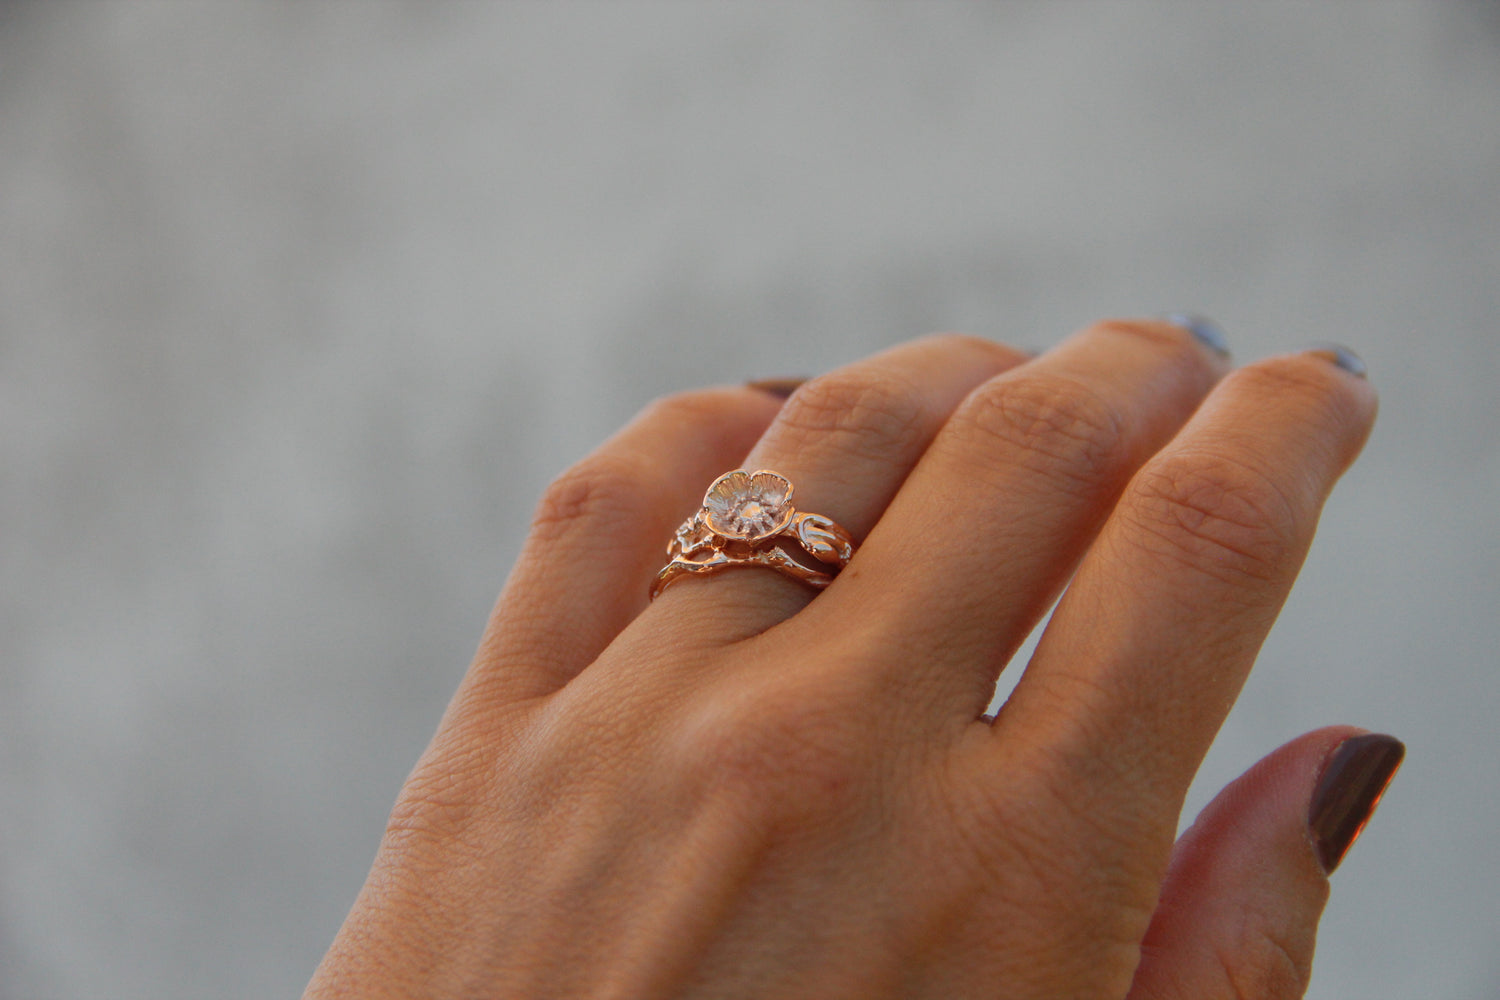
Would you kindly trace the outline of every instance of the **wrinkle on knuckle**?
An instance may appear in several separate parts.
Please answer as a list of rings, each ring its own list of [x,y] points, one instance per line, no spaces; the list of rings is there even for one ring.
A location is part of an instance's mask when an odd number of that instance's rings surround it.
[[[1277,581],[1300,546],[1299,507],[1272,477],[1247,460],[1218,453],[1197,452],[1161,459],[1142,470],[1130,487],[1128,500],[1120,508],[1142,546],[1174,567],[1228,583]]]
[[[642,484],[643,473],[632,463],[621,457],[600,453],[586,458],[567,470],[548,486],[535,508],[531,526],[532,537],[543,543],[556,542],[576,532],[592,537],[606,537],[613,526],[630,524],[638,519],[643,502],[642,497],[650,492]]]
[[[774,428],[782,447],[796,448],[823,444],[829,437],[836,438],[836,448],[889,462],[893,446],[899,451],[923,438],[927,421],[921,393],[908,381],[892,373],[833,373],[810,381],[796,391],[785,404]]]
[[[1301,957],[1282,922],[1248,910],[1236,933],[1215,950],[1215,959],[1223,974],[1228,998],[1235,1000],[1300,1000],[1305,994],[1310,978],[1311,956]]]
[[[1024,464],[1054,476],[1063,475],[1090,487],[1113,477],[1123,464],[1127,431],[1121,414],[1098,391],[1076,379],[1053,373],[1032,373],[996,379],[975,391],[954,419],[966,445],[1002,449],[1007,462]]]

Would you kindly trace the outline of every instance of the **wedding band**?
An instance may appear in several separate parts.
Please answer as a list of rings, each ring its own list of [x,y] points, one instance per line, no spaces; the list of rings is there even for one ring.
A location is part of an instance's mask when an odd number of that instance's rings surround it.
[[[747,471],[740,469],[722,475],[707,489],[701,508],[679,527],[667,547],[668,562],[657,575],[650,591],[652,600],[676,580],[739,566],[762,566],[771,568],[817,589],[825,588],[852,557],[856,546],[848,532],[829,518],[816,514],[797,511],[792,503],[793,485],[786,477],[768,470]]]

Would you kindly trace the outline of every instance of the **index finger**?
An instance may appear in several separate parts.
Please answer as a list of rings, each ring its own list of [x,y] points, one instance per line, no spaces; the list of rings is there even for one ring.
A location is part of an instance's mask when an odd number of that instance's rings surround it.
[[[1154,836],[1175,823],[1182,796],[1231,706],[1306,557],[1323,503],[1368,436],[1376,411],[1376,395],[1346,354],[1314,351],[1249,365],[1225,379],[1176,438],[1135,475],[1077,573],[993,732],[999,746],[1036,748],[1047,760],[1040,767],[1068,771],[1058,781],[1086,780],[1090,800],[1127,830],[1134,819]]]

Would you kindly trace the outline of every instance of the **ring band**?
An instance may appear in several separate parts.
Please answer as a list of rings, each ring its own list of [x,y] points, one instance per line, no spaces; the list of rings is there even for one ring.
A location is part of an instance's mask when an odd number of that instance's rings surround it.
[[[650,591],[652,600],[674,582],[688,576],[714,573],[735,566],[766,566],[818,589],[828,586],[853,555],[856,544],[846,530],[825,516],[796,510],[792,503],[793,486],[786,477],[768,470],[746,471],[740,468],[720,476],[706,491],[701,508],[679,527],[667,547],[668,562],[657,575]]]

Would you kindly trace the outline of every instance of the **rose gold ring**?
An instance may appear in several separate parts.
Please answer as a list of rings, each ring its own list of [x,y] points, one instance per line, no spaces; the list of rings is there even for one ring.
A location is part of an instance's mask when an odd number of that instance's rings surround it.
[[[783,475],[767,470],[734,470],[719,477],[707,490],[701,508],[678,528],[667,548],[668,562],[656,577],[651,589],[652,600],[671,584],[687,576],[712,573],[735,566],[766,566],[818,589],[825,588],[852,557],[856,545],[847,531],[825,516],[797,511],[792,503],[793,485]]]

